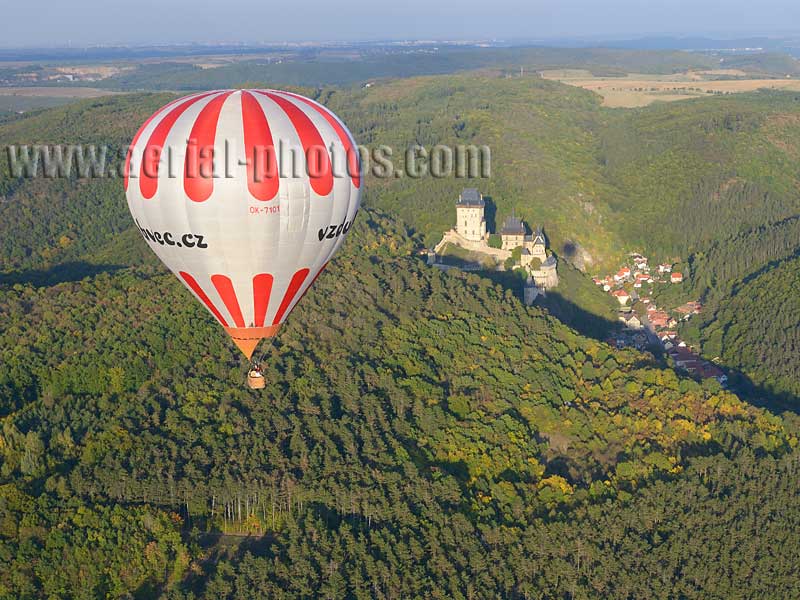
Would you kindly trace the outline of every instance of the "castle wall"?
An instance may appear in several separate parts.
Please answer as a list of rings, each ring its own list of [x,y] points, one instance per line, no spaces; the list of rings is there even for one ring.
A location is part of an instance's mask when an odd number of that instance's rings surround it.
[[[506,250],[514,250],[515,248],[523,246],[525,237],[524,234],[517,235],[513,234],[501,234],[502,242],[502,248]]]
[[[485,240],[476,241],[468,240],[455,230],[451,230],[444,233],[443,238],[434,249],[435,253],[439,254],[448,243],[459,246],[467,250],[476,251],[493,257],[499,262],[503,262],[511,256],[510,251],[489,247]]]

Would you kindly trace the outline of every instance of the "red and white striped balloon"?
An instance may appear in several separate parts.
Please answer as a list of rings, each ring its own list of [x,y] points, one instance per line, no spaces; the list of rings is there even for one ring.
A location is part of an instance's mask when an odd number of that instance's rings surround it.
[[[353,138],[342,122],[323,105],[297,94],[273,90],[228,90],[193,94],[166,104],[147,120],[134,137],[126,160],[124,181],[129,209],[144,239],[162,261],[207,308],[249,359],[261,338],[272,337],[339,248],[359,208],[361,186],[360,163]]]

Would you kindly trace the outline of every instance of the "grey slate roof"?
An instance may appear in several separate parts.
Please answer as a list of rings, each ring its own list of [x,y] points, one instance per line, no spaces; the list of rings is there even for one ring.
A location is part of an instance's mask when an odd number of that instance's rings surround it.
[[[485,203],[481,195],[476,188],[465,188],[460,195],[457,205],[464,206],[476,206],[481,207],[485,205]]]
[[[501,230],[501,234],[510,235],[524,235],[526,230],[524,225],[522,221],[513,214],[505,220],[505,221],[503,226]]]

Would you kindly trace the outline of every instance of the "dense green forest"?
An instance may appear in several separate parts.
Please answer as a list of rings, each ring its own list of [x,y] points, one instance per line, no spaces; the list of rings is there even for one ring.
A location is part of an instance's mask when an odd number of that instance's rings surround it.
[[[773,473],[795,454],[797,424],[749,406],[715,384],[698,384],[659,367],[650,356],[618,351],[577,334],[536,308],[526,308],[509,292],[480,276],[434,271],[409,254],[414,245],[398,222],[380,213],[366,212],[333,269],[308,296],[264,361],[270,385],[263,394],[242,389],[243,366],[232,346],[194,303],[180,301],[181,287],[149,260],[138,259],[137,238],[115,245],[117,260],[134,266],[49,286],[19,282],[2,288],[2,408],[3,554],[12,567],[0,582],[7,597],[36,597],[37,591],[86,598],[132,591],[144,598],[168,589],[174,597],[195,593],[234,597],[257,585],[267,596],[277,588],[296,596],[516,595],[534,597],[585,585],[586,593],[629,589],[645,595],[653,584],[635,576],[617,580],[601,550],[613,528],[591,524],[608,519],[627,529],[618,507],[651,502],[654,521],[639,521],[643,536],[680,536],[680,527],[657,523],[681,512],[668,486],[692,485],[712,512],[721,500],[718,486],[748,486],[726,461],[747,461],[756,476],[772,482],[776,505],[742,500],[727,516],[786,507],[790,484]],[[570,540],[587,554],[568,558],[552,541],[539,549],[537,568],[484,570],[494,555],[526,556],[526,544],[538,546],[549,538]],[[255,547],[209,563],[208,533],[267,535]],[[716,577],[702,558],[719,529],[709,527],[690,568],[700,594]],[[656,589],[692,589],[676,565],[666,570],[647,552],[638,558],[664,577]],[[781,585],[795,585],[789,544],[774,567],[784,573]],[[719,480],[683,476],[685,469],[711,470]],[[711,589],[721,597],[737,583],[733,578]],[[766,595],[779,583],[769,578],[759,589]],[[137,560],[120,568],[129,551]]]
[[[242,387],[246,367],[231,342],[150,253],[131,224],[118,179],[16,179],[0,160],[0,596],[6,598],[525,598],[790,598],[800,595],[798,473],[797,366],[798,272],[796,135],[800,106],[793,94],[759,93],[623,111],[605,110],[591,93],[531,77],[498,78],[482,73],[382,82],[368,89],[305,89],[340,113],[362,144],[472,143],[492,146],[493,176],[485,180],[367,178],[365,206],[342,251],[299,306],[274,345],[263,347],[267,389],[258,393]],[[708,310],[688,324],[697,340],[751,387],[740,397],[711,380],[699,383],[672,370],[648,353],[615,350],[602,342],[616,309],[581,270],[612,265],[633,248],[684,261],[687,285],[669,287],[676,299],[703,297]],[[531,224],[542,224],[561,261],[562,286],[539,305],[526,308],[503,277],[429,269],[415,252],[452,223],[452,205],[461,188],[475,185],[489,196],[499,223],[513,208]],[[3,120],[0,144],[78,142],[126,145],[137,124],[172,96],[142,94],[92,100]]]
[[[734,369],[744,390],[756,396],[767,396],[780,400],[787,406],[797,406],[800,390],[800,301],[796,295],[800,283],[800,258],[796,257],[767,266],[735,284],[728,297],[712,299],[705,314],[685,328],[685,333],[701,343],[705,354]]]
[[[657,289],[656,297],[660,305],[676,306],[688,300],[701,299],[704,304],[702,315],[682,324],[681,333],[684,338],[700,347],[707,358],[727,367],[738,389],[747,396],[779,406],[796,407],[800,392],[800,342],[797,325],[800,321],[800,302],[795,295],[800,273],[800,217],[795,216],[768,226],[759,226],[703,246],[677,267],[689,276],[684,285]]]

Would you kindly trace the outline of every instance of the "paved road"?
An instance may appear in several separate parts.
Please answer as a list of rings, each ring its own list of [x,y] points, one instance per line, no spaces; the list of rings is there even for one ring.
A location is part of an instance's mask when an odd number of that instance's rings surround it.
[[[660,340],[656,333],[654,328],[649,319],[647,315],[647,311],[645,311],[640,320],[644,326],[644,329],[650,343],[653,344],[660,344]]]

